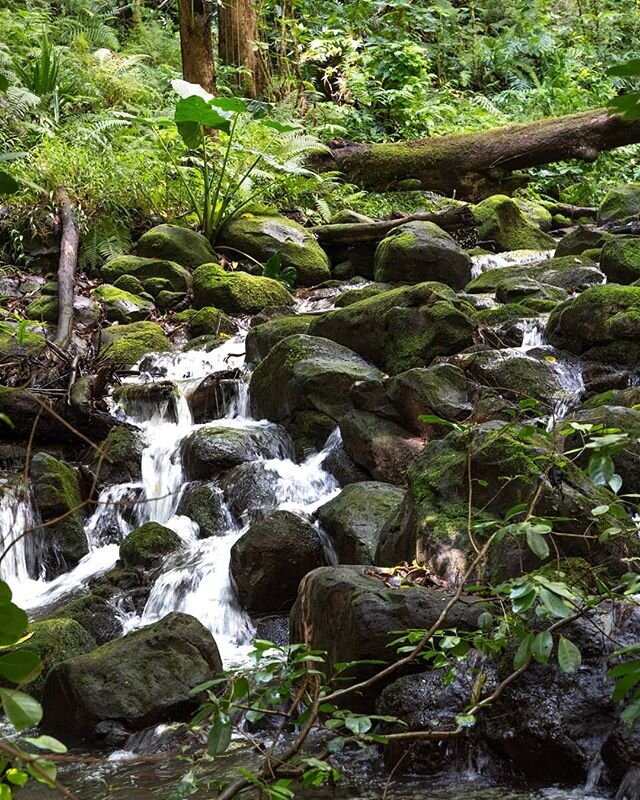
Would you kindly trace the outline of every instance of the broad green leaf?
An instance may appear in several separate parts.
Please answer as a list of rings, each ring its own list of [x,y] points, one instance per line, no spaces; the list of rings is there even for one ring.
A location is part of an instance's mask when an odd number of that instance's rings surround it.
[[[20,650],[15,652],[5,654],[0,656],[0,675],[7,679],[13,683],[19,683],[24,681],[28,678],[33,678],[41,671],[42,667],[41,659],[34,651],[28,650]]]
[[[45,784],[54,789],[57,772],[57,768],[54,762],[43,759],[38,759],[32,766],[28,768],[29,773],[40,782]]]
[[[5,92],[9,87],[9,81],[5,75],[0,75],[0,92]]]
[[[180,123],[190,123],[216,130],[220,130],[229,133],[230,131],[230,122],[229,115],[225,112],[215,109],[200,97],[196,96],[191,96],[177,101],[175,109],[174,119],[180,131]]]
[[[353,716],[348,718],[343,722],[346,728],[356,735],[366,734],[372,727],[371,719],[365,716]]]
[[[570,611],[565,604],[560,596],[546,588],[542,587],[539,592],[539,599],[544,607],[552,616],[563,619],[570,615]]]
[[[28,780],[28,774],[22,770],[15,768],[9,768],[6,773],[6,778],[10,783],[19,787],[24,787]]]
[[[622,711],[621,715],[621,719],[627,723],[632,724],[636,722],[640,717],[640,697],[631,703]]]
[[[632,59],[623,63],[612,66],[607,71],[607,75],[614,77],[627,77],[640,76],[640,58]]]
[[[268,127],[273,129],[280,133],[292,132],[300,129],[299,125],[290,124],[284,123],[280,123],[279,121],[268,118],[259,120],[264,127]]]
[[[214,98],[209,101],[209,104],[214,107],[219,108],[224,111],[235,113],[243,113],[248,110],[247,103],[239,97],[225,97],[223,98]]]
[[[521,641],[514,656],[513,665],[514,669],[517,670],[524,666],[527,662],[531,653],[531,648],[533,641],[533,634],[527,634]]]
[[[458,725],[464,728],[469,728],[475,726],[477,720],[474,714],[466,714],[464,715],[459,715],[455,717],[455,720]]]
[[[10,603],[12,598],[12,593],[10,588],[4,581],[0,581],[0,604]]]
[[[229,718],[223,715],[219,715],[215,720],[208,734],[207,750],[210,756],[216,756],[225,752],[230,744],[232,728]]]
[[[27,629],[28,623],[28,619],[26,613],[11,602],[0,603],[0,645],[11,645],[15,643],[23,636]]]
[[[579,649],[574,643],[560,635],[558,646],[558,663],[562,671],[566,673],[572,673],[579,667],[582,662],[581,653]]]
[[[640,670],[626,675],[618,680],[616,683],[612,697],[614,702],[618,702],[624,698],[640,681]]]
[[[0,784],[0,800],[12,800],[12,793],[11,789],[8,785],[4,784]]]
[[[0,698],[7,717],[11,723],[18,731],[30,728],[38,725],[42,718],[42,708],[38,702],[31,696],[20,691],[5,689],[0,689]]]
[[[529,528],[526,533],[526,540],[529,547],[536,556],[541,559],[547,558],[549,554],[549,547],[544,537],[532,528]]]
[[[24,737],[24,741],[38,749],[45,750],[55,753],[62,754],[67,752],[67,747],[61,742],[53,737],[47,735],[43,735],[38,737]]]
[[[588,463],[588,473],[590,478],[594,484],[606,486],[613,477],[615,470],[613,461],[611,456],[598,452],[594,452],[590,457]]]
[[[531,654],[536,661],[544,664],[548,663],[553,647],[553,639],[552,634],[548,631],[543,631],[536,635],[531,646]]]

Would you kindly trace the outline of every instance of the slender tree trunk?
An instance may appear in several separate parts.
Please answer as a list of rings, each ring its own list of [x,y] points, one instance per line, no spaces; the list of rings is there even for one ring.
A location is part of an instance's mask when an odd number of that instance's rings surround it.
[[[513,171],[569,159],[593,162],[601,151],[640,142],[640,120],[629,121],[618,115],[610,115],[605,108],[586,112],[472,133],[434,137],[417,141],[376,144],[363,144],[339,140],[331,143],[331,153],[314,161],[317,168],[342,171],[348,181],[367,189],[383,191],[407,187],[402,181],[410,181],[420,187],[463,199],[476,200],[496,192],[506,192],[526,182],[526,176],[514,175]]]
[[[255,98],[263,92],[266,84],[266,72],[261,54],[257,48],[258,36],[257,19],[253,0],[223,0],[218,9],[219,55],[222,64],[241,70],[235,82],[237,87],[244,95]]]
[[[132,24],[134,28],[142,24],[142,0],[132,0],[131,9],[131,18]]]
[[[73,328],[74,287],[79,245],[79,231],[72,204],[68,195],[65,190],[59,190],[58,195],[62,233],[58,274],[58,289],[59,311],[55,344],[63,349],[67,347],[71,339]]]
[[[183,76],[186,81],[200,85],[213,95],[216,91],[216,76],[212,40],[212,0],[179,0],[179,18]]]

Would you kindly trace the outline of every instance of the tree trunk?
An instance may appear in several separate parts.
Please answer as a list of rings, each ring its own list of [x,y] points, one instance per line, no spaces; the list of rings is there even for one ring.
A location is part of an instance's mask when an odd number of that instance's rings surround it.
[[[59,190],[58,195],[62,232],[58,273],[58,293],[59,307],[56,337],[54,343],[59,347],[63,349],[67,347],[70,341],[73,329],[73,313],[75,273],[78,258],[79,240],[79,231],[74,212],[69,196],[64,190]]]
[[[246,96],[256,98],[263,92],[266,84],[266,74],[261,55],[256,46],[258,40],[257,17],[252,0],[224,0],[218,8],[219,54],[221,63],[227,66],[238,68],[238,72],[234,79],[235,86]]]
[[[414,182],[422,188],[463,199],[476,200],[496,192],[506,192],[526,182],[526,176],[511,174],[516,170],[571,159],[593,162],[601,151],[640,142],[640,120],[628,121],[617,115],[610,115],[605,108],[592,111],[472,133],[451,135],[408,142],[376,144],[361,144],[339,140],[331,143],[331,155],[321,157],[315,164],[321,169],[340,170],[349,182],[370,190],[382,191],[403,188],[402,181]]]
[[[183,76],[186,81],[199,85],[212,94],[216,94],[216,75],[213,54],[211,18],[212,14],[212,0],[179,0],[179,18]]]

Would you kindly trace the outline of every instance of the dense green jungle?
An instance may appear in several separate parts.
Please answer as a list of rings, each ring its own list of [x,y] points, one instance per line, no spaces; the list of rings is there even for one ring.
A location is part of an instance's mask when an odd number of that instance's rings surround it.
[[[6,0],[0,4],[0,800],[236,800],[419,800],[640,800],[640,0]]]

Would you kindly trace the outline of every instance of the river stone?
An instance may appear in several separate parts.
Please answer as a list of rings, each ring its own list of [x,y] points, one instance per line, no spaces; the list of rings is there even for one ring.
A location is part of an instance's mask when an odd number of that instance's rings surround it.
[[[310,334],[327,338],[353,350],[364,358],[393,375],[415,367],[427,366],[436,356],[452,354],[472,345],[475,327],[472,308],[459,298],[451,288],[439,283],[430,282],[395,289],[327,313],[313,322],[309,330]]]
[[[205,335],[219,335],[232,336],[238,331],[238,327],[235,321],[230,318],[227,314],[212,306],[208,306],[200,309],[191,314],[188,323],[189,336],[193,338]]]
[[[174,261],[155,258],[146,258],[130,255],[121,255],[111,259],[104,264],[101,269],[101,275],[106,282],[113,283],[123,275],[135,276],[142,284],[146,292],[155,297],[164,288],[177,292],[187,292],[191,286],[191,274],[187,269]]]
[[[603,405],[620,406],[628,408],[632,408],[636,406],[640,407],[640,386],[630,386],[625,388],[608,390],[601,393],[591,398],[583,404],[583,408],[587,409],[596,408]]]
[[[553,223],[553,217],[549,210],[543,205],[532,200],[524,198],[513,198],[527,220],[533,225],[544,231],[549,231]]]
[[[168,260],[188,268],[194,268],[204,263],[211,262],[215,257],[209,241],[202,235],[187,228],[168,224],[161,224],[149,230],[140,237],[134,248],[136,255],[147,258]]]
[[[342,489],[339,495],[320,507],[317,512],[317,517],[324,529],[332,539],[339,561],[348,564],[374,564],[380,531],[386,521],[398,511],[404,497],[405,491],[388,483],[371,481],[351,484]]]
[[[640,364],[640,286],[603,285],[591,287],[575,298],[564,302],[551,313],[547,326],[547,337],[552,345],[579,354],[584,354],[587,359],[631,365]]]
[[[451,597],[450,593],[435,588],[419,587],[389,588],[382,579],[370,576],[365,566],[340,566],[320,567],[309,574],[302,581],[290,619],[291,642],[307,641],[311,649],[327,650],[329,672],[337,662],[368,660],[393,661],[396,656],[395,650],[387,645],[396,637],[390,632],[418,628],[428,628],[436,621]],[[448,628],[459,626],[466,631],[477,628],[478,617],[484,609],[476,600],[463,595],[452,607],[442,626]],[[380,670],[380,666],[358,664],[349,670],[349,678],[365,678]],[[382,686],[376,685],[377,692]]]
[[[267,308],[284,308],[293,305],[293,298],[282,284],[270,278],[250,275],[242,271],[228,272],[216,263],[208,263],[202,265],[195,270],[193,277],[194,307],[200,309],[209,306],[213,306],[228,314],[256,314]]]
[[[380,377],[381,373],[348,348],[327,339],[301,334],[286,337],[273,347],[265,359],[260,362],[252,374],[250,385],[251,406],[254,418],[265,418],[275,422],[289,420],[297,410],[315,410],[323,413],[335,420],[339,419],[353,407],[347,392],[356,381]]]
[[[98,582],[91,591],[84,590],[83,594],[65,603],[55,611],[54,620],[69,619],[74,621],[84,629],[91,639],[95,640],[94,647],[112,640],[124,634],[120,615],[114,614],[115,603],[122,604],[125,598],[121,595],[115,597],[116,591],[106,583]]]
[[[202,423],[226,417],[233,407],[237,406],[241,389],[244,385],[242,372],[236,369],[211,373],[201,380],[188,398],[188,403],[195,423]]]
[[[473,207],[473,213],[478,225],[478,237],[481,242],[493,242],[500,251],[511,251],[523,249],[540,250],[547,250],[555,248],[555,240],[527,219],[515,200],[504,195],[493,195]]]
[[[613,222],[620,223],[637,219],[640,214],[640,183],[629,183],[612,188],[605,196],[598,210],[598,224],[601,225]]]
[[[103,284],[91,291],[92,296],[101,302],[104,307],[105,316],[108,321],[126,324],[142,320],[146,318],[155,311],[154,303],[109,284]]]
[[[247,254],[264,265],[275,254],[280,253],[282,258],[281,268],[292,267],[296,270],[297,278],[296,283],[301,286],[313,286],[331,278],[330,263],[327,255],[320,247],[311,231],[302,227],[299,223],[277,214],[256,216],[245,214],[230,219],[221,230],[218,243],[237,251],[231,254],[235,257]]]
[[[278,317],[251,328],[246,338],[246,356],[248,366],[254,366],[265,358],[274,346],[283,339],[294,334],[306,334],[314,317],[310,314]]]
[[[287,611],[295,600],[300,580],[309,572],[325,563],[324,552],[318,531],[306,519],[288,511],[274,511],[250,527],[232,547],[230,567],[240,604],[244,609],[257,614]]]
[[[396,227],[381,241],[376,250],[374,260],[375,280],[381,282],[414,284],[426,281],[438,281],[457,289],[462,289],[471,278],[471,259],[450,235],[435,224],[427,221],[412,221]]]
[[[277,495],[279,477],[278,473],[263,462],[257,461],[252,461],[240,465],[226,473],[221,482],[225,498],[234,517],[243,520],[257,521],[272,510],[276,508],[280,501]]]
[[[193,431],[182,443],[185,474],[186,480],[208,480],[242,463],[259,459],[286,458],[290,451],[290,441],[284,430],[277,425],[261,426],[219,426],[211,425]]]
[[[408,466],[421,450],[424,444],[422,439],[410,433],[393,422],[381,418],[371,413],[355,410],[346,414],[340,421],[340,430],[345,450],[357,464],[365,469],[374,479],[401,486],[406,485],[406,471]]]
[[[88,654],[74,657],[59,664],[50,672],[45,684],[43,700],[44,716],[43,727],[67,740],[96,739],[96,727],[103,721],[118,723],[130,731],[136,731],[163,721],[189,719],[198,704],[198,699],[191,696],[190,691],[194,686],[211,679],[223,668],[216,643],[207,629],[196,618],[180,613],[173,613],[158,622],[128,634],[122,638],[105,644]]]
[[[609,235],[600,231],[580,225],[573,230],[566,234],[559,242],[553,257],[559,257],[573,255],[580,255],[586,250],[601,248]]]
[[[603,245],[600,264],[603,272],[612,283],[629,284],[640,279],[640,236],[616,236],[611,238]]]
[[[176,513],[180,515],[185,515],[198,524],[200,538],[226,534],[232,526],[231,518],[225,504],[222,491],[215,483],[191,484],[184,491]]]
[[[156,323],[149,321],[142,321],[124,325],[115,325],[103,330],[100,355],[106,362],[126,368],[134,365],[144,356],[150,353],[171,351],[171,343],[160,326]]]
[[[497,301],[501,303],[527,303],[534,300],[552,301],[553,305],[567,299],[567,292],[560,288],[546,284],[529,277],[519,277],[517,278],[505,278],[497,284],[495,295]]]
[[[88,552],[88,546],[84,530],[84,507],[78,470],[44,452],[40,452],[32,457],[30,467],[30,482],[34,492],[35,503],[41,520],[44,525],[37,537],[38,546],[42,553],[42,564],[45,568],[48,581],[73,568]],[[51,522],[64,515],[63,519]]]
[[[147,522],[134,530],[124,539],[120,546],[119,555],[125,566],[134,566],[148,568],[158,565],[166,556],[182,547],[182,542],[179,536],[172,530],[156,522]]]
[[[372,283],[364,287],[352,289],[341,293],[336,299],[334,304],[335,308],[341,308],[371,297],[381,294],[383,292],[391,290],[394,287],[389,283]]]

